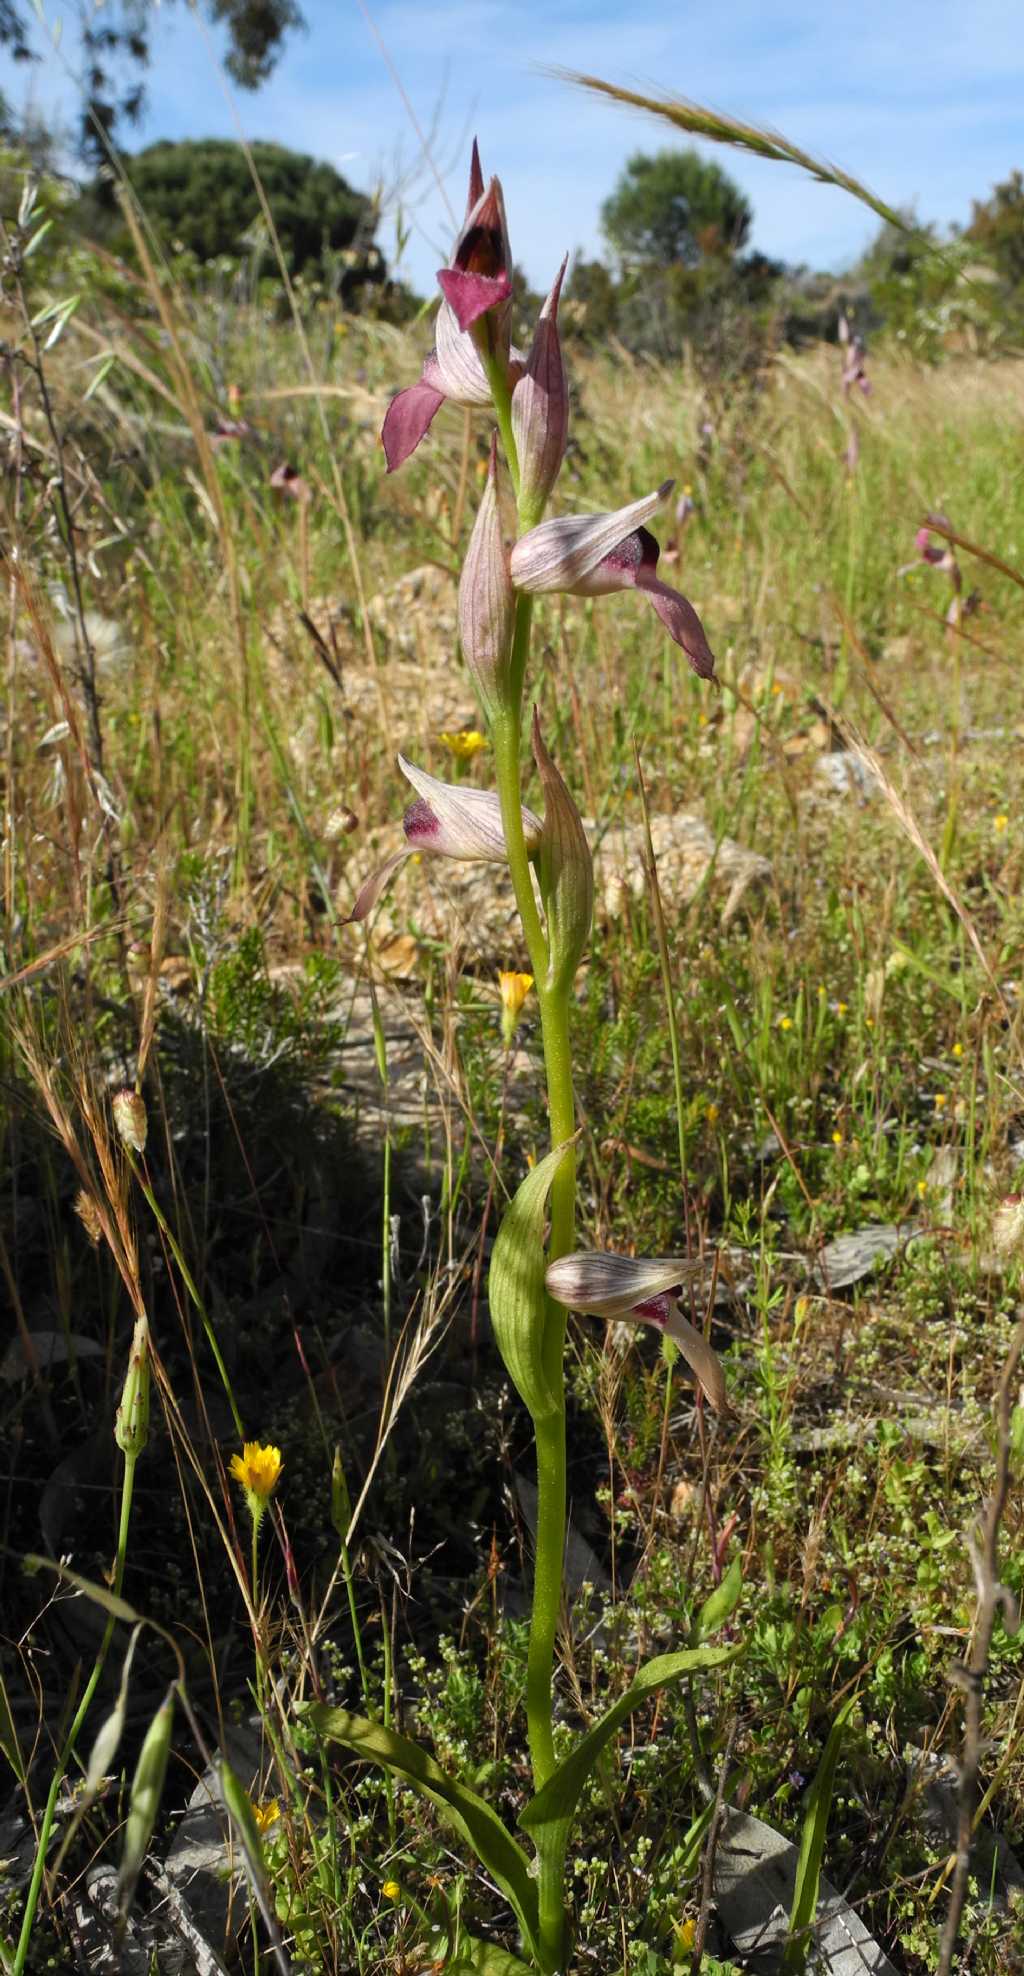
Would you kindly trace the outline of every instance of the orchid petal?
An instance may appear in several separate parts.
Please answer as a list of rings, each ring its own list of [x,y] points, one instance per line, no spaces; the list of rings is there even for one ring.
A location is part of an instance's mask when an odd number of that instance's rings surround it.
[[[407,846],[387,859],[364,883],[358,895],[351,913],[343,924],[363,921],[369,916],[395,872],[411,853]]]
[[[455,313],[447,300],[442,300],[435,323],[435,359],[437,384],[449,400],[463,406],[491,404],[491,391],[480,357],[471,337],[460,329]]]
[[[464,785],[449,785],[398,756],[399,767],[418,794],[421,803],[412,805],[404,821],[407,838],[413,848],[470,861],[507,862],[507,848],[501,817],[500,801],[496,793]],[[524,835],[531,855],[540,847],[542,822],[523,805],[522,812]]]
[[[430,383],[424,375],[417,383],[399,392],[391,401],[382,426],[381,437],[389,473],[394,471],[417,449],[447,395]],[[430,363],[424,366],[425,374]]]
[[[695,1265],[685,1258],[633,1258],[607,1251],[594,1250],[577,1252],[560,1258],[549,1266],[546,1277],[548,1291],[556,1301],[579,1312],[612,1320],[632,1317],[638,1306],[678,1288],[695,1273]]]
[[[649,596],[656,612],[675,643],[683,649],[694,672],[701,678],[710,679],[714,676],[715,657],[710,647],[698,613],[688,599],[645,569],[641,569],[636,576],[636,586]]]
[[[438,272],[437,279],[443,295],[455,314],[460,330],[465,332],[483,315],[511,297],[512,291],[510,279],[506,273],[492,276],[456,269],[443,269]]]
[[[719,1414],[729,1412],[729,1406],[722,1366],[717,1354],[704,1337],[685,1317],[676,1305],[666,1322],[664,1328],[665,1334],[675,1342],[709,1401]]]
[[[669,479],[655,492],[611,514],[558,517],[541,523],[516,542],[511,553],[511,574],[514,587],[533,593],[580,591],[592,595],[588,581],[601,563],[664,503],[674,483]],[[625,577],[606,586],[610,588],[626,588],[632,579]]]

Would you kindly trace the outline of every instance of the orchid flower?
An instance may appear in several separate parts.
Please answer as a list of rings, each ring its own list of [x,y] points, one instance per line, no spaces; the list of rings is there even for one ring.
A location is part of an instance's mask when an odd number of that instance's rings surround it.
[[[381,434],[389,472],[395,471],[417,448],[445,400],[464,407],[491,405],[492,393],[476,341],[484,331],[472,329],[484,315],[494,314],[493,332],[489,332],[491,353],[506,362],[510,385],[522,375],[523,358],[509,343],[511,304],[510,253],[501,187],[495,178],[485,190],[477,146],[474,141],[465,220],[449,267],[438,274],[443,297],[435,324],[435,347],[424,363],[419,382],[398,393],[388,408]]]
[[[431,854],[468,861],[507,862],[507,850],[497,793],[463,785],[447,784],[399,756],[397,764],[418,795],[405,812],[402,826],[406,841],[404,847],[390,857],[364,882],[348,920],[361,922],[368,917],[397,868],[412,854]],[[531,857],[540,849],[542,826],[535,814],[522,805],[523,832]]]
[[[509,568],[515,588],[532,593],[563,592],[591,596],[632,588],[645,592],[672,639],[684,650],[693,670],[702,678],[712,679],[715,661],[698,614],[686,598],[656,577],[660,547],[643,524],[667,499],[675,482],[668,480],[654,492],[610,514],[559,517],[542,522],[514,545]]]
[[[857,385],[863,395],[870,395],[872,387],[865,369],[866,350],[861,337],[851,329],[845,314],[841,314],[839,319],[838,334],[843,356],[843,366],[840,380],[844,395],[848,396],[853,386]]]
[[[651,1325],[676,1343],[709,1401],[720,1413],[728,1410],[723,1371],[717,1354],[679,1309],[678,1300],[683,1282],[694,1273],[694,1265],[682,1257],[635,1259],[604,1251],[586,1251],[567,1255],[552,1263],[546,1271],[546,1287],[555,1301],[582,1314]]]

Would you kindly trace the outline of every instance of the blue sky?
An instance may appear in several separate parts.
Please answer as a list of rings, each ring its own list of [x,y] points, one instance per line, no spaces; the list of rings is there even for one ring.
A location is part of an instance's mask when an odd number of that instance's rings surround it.
[[[505,185],[514,252],[535,285],[544,288],[565,249],[599,250],[599,208],[630,152],[676,141],[669,127],[580,94],[536,71],[541,63],[573,66],[634,87],[660,86],[749,120],[770,123],[797,142],[844,165],[892,204],[915,206],[921,219],[966,220],[972,199],[1024,161],[1024,8],[1019,0],[856,0],[845,8],[820,0],[513,0],[369,0],[372,17],[423,128],[437,127],[433,153],[453,208],[462,213],[467,133],[478,132],[486,171],[499,171]],[[255,96],[225,89],[216,58],[223,41],[198,24],[181,1],[156,17],[147,117],[131,145],[163,137],[234,134],[236,115],[249,136],[275,139],[329,159],[358,187],[405,185],[404,220],[411,231],[403,268],[425,293],[451,234],[442,196],[423,161],[415,132],[358,0],[302,0],[310,31],[292,37],[271,81]],[[746,189],[755,210],[754,244],[788,260],[841,269],[874,231],[873,218],[849,198],[782,167],[719,150],[716,154]],[[30,72],[0,57],[0,89],[19,105],[29,90],[36,107],[70,125],[73,115],[74,11],[59,51]],[[394,260],[394,212],[382,228],[381,245]],[[45,0],[49,20],[60,17],[62,0]]]

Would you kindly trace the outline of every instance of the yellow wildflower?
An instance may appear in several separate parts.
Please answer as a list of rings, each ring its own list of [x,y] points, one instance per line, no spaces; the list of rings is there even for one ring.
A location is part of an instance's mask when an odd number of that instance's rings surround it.
[[[488,745],[487,737],[476,729],[461,729],[453,731],[442,731],[439,736],[441,743],[446,746],[455,758],[462,761],[469,760]]]
[[[942,1092],[937,1092],[934,1096],[934,1104],[936,1111],[940,1111],[944,1109],[949,1101],[946,1093]]]
[[[963,1045],[959,1042],[955,1042],[952,1047],[952,1053],[955,1058],[959,1059],[963,1057]]]
[[[383,1883],[382,1891],[384,1898],[393,1902],[398,1900],[401,1895],[401,1891],[399,1883],[394,1880],[390,1879]]]
[[[713,1125],[717,1122],[720,1112],[720,1108],[717,1102],[712,1101],[705,1107],[705,1118],[708,1124]]]
[[[844,1142],[844,1135],[838,1128],[832,1131],[832,1142],[836,1147],[840,1147]]]
[[[696,1932],[696,1921],[692,1916],[676,1927],[676,1934],[680,1949],[685,1953],[693,1949]]]
[[[276,1797],[261,1802],[252,1806],[253,1813],[257,1828],[262,1836],[280,1817],[280,1806]]]
[[[836,1011],[839,1017],[844,1017],[848,1011],[848,1004],[841,1000],[837,1002]]]
[[[787,1031],[791,1029],[793,1025],[792,1020],[789,1016],[782,1016],[779,1021],[779,1026],[783,1031]]]
[[[996,834],[1000,835],[1004,833],[1008,827],[1009,819],[1007,813],[998,813],[993,820],[993,829]]]
[[[501,970],[498,976],[502,1007],[502,1033],[506,1046],[511,1044],[524,1002],[533,985],[533,975],[509,970]]]
[[[245,1442],[242,1456],[234,1454],[229,1465],[231,1476],[242,1485],[252,1508],[253,1498],[261,1510],[265,1507],[278,1481],[282,1466],[281,1452],[276,1446]]]

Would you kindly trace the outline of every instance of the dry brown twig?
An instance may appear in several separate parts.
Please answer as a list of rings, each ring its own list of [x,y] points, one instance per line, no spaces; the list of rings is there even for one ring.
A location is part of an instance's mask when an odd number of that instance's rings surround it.
[[[955,1676],[965,1689],[965,1717],[961,1762],[956,1860],[937,1967],[937,1976],[950,1976],[968,1887],[982,1748],[982,1717],[985,1681],[997,1617],[1001,1612],[1006,1630],[1013,1634],[1021,1623],[1014,1597],[999,1575],[999,1535],[1011,1483],[1013,1390],[1024,1355],[1024,1315],[1020,1316],[1012,1336],[996,1399],[996,1456],[994,1485],[981,1521],[967,1539],[977,1587],[977,1609],[970,1651]]]

